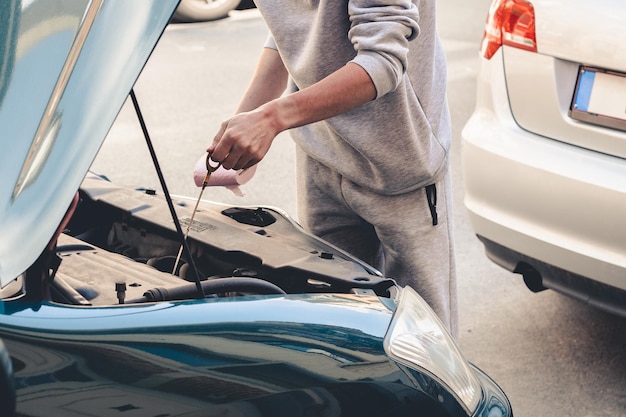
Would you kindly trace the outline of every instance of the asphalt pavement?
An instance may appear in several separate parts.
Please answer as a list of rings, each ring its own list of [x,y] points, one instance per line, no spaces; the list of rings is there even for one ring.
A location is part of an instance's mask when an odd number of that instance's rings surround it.
[[[546,416],[589,417],[626,416],[626,320],[605,313],[551,291],[535,294],[526,289],[520,277],[503,270],[488,261],[472,231],[463,204],[463,183],[459,164],[460,133],[473,108],[475,97],[475,81],[479,64],[477,50],[489,4],[488,0],[448,0],[438,3],[440,31],[448,54],[449,70],[448,97],[452,114],[454,140],[452,152],[454,215],[460,306],[460,345],[464,355],[498,382],[510,398],[516,417]],[[230,18],[218,22],[170,25],[137,83],[135,90],[171,192],[196,197],[199,191],[192,179],[193,166],[211,140],[221,122],[231,115],[252,74],[267,31],[257,10],[233,12]],[[227,189],[211,188],[204,192],[206,198],[231,204],[276,206],[296,217],[293,147],[288,134],[281,134],[249,183],[243,186],[244,197],[238,197]],[[132,107],[126,103],[91,169],[118,182],[133,186],[160,189]]]

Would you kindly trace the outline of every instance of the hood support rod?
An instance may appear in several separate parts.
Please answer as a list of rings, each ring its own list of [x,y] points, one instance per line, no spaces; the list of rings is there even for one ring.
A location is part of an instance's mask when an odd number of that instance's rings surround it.
[[[131,89],[130,96],[136,113],[145,139],[162,188],[172,217],[176,228],[177,234],[181,242],[182,247],[195,274],[195,283],[198,294],[198,298],[206,298],[201,283],[202,278],[201,274],[195,263],[174,207],[173,201],[169,192],[161,169],[151,140],[135,94],[134,89]]]

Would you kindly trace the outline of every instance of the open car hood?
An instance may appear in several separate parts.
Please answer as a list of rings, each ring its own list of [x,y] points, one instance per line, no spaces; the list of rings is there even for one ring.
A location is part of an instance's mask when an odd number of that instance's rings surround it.
[[[3,0],[0,6],[0,285],[4,286],[21,274],[34,262],[48,244],[129,93],[176,7],[179,0]]]

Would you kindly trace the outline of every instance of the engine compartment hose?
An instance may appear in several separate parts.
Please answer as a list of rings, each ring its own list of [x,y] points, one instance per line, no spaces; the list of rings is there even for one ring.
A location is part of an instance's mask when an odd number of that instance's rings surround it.
[[[231,292],[252,293],[258,295],[287,294],[281,288],[272,283],[257,278],[237,277],[227,277],[225,278],[212,278],[201,282],[201,286],[205,296]],[[144,293],[144,300],[135,300],[147,302],[166,301],[182,300],[194,298],[194,293],[198,294],[196,284],[186,284],[180,286],[169,288],[162,287],[150,289]]]

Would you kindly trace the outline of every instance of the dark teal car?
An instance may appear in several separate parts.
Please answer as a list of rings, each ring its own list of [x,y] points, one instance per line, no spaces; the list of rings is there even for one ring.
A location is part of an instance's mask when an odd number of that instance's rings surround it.
[[[492,380],[467,361],[430,308],[411,288],[402,288],[367,265],[306,232],[281,210],[263,207],[230,207],[202,200],[195,211],[195,200],[170,197],[132,87],[176,8],[178,0],[2,0],[0,8],[0,341],[0,416],[266,416],[279,417],[458,416],[511,417],[508,398]],[[121,188],[88,170],[129,93],[162,184],[162,191]]]

